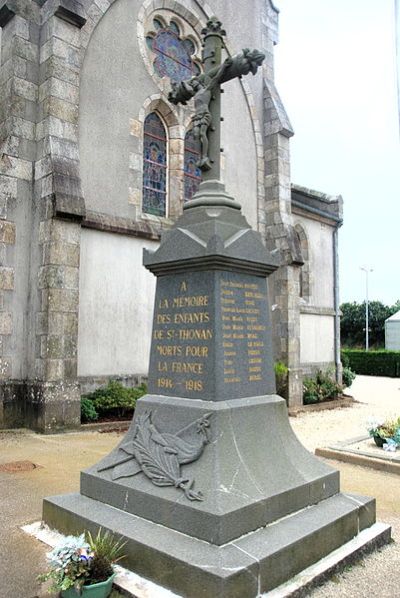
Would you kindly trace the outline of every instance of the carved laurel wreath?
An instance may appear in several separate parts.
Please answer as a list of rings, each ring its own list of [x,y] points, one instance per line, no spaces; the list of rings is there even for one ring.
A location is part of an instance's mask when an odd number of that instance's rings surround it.
[[[188,500],[203,500],[202,492],[193,490],[194,480],[181,475],[181,466],[195,461],[202,455],[205,445],[209,443],[210,412],[174,434],[159,431],[152,422],[152,414],[149,410],[137,418],[133,430],[133,434],[130,439],[119,447],[118,458],[114,463],[98,469],[99,472],[112,469],[112,480],[130,477],[142,472],[157,486],[174,486],[183,490]]]

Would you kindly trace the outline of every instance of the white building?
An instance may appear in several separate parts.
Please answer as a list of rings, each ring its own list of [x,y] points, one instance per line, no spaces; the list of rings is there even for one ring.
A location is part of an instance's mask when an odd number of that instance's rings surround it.
[[[400,350],[400,310],[385,320],[385,348],[388,350]]]

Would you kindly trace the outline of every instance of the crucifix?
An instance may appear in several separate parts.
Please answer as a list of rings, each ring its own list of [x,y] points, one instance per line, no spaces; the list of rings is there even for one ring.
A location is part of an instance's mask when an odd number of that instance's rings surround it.
[[[233,79],[250,73],[255,74],[265,58],[264,54],[257,50],[243,49],[241,53],[227,58],[222,62],[221,56],[224,45],[223,39],[225,32],[222,28],[222,24],[216,17],[212,17],[202,31],[203,39],[203,51],[202,60],[204,67],[204,72],[178,84],[173,83],[169,98],[172,103],[185,105],[193,97],[195,110],[192,120],[193,133],[195,138],[200,141],[200,156],[197,165],[202,171],[202,181],[220,180],[220,158],[221,120],[221,100],[220,95],[223,91],[221,84]]]

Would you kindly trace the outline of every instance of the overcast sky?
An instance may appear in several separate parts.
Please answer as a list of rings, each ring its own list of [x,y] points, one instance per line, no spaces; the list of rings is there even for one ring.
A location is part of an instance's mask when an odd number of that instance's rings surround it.
[[[396,82],[394,0],[275,0],[275,4],[280,10],[280,40],[275,52],[276,84],[295,132],[291,142],[292,182],[332,195],[342,194],[344,201],[344,226],[339,230],[340,301],[363,301],[365,297],[365,273],[359,268],[366,265],[374,270],[369,276],[369,298],[391,305],[400,298],[400,150]]]

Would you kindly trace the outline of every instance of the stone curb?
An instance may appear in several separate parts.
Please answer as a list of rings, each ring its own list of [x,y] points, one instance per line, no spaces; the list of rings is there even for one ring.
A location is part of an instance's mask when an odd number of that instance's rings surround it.
[[[362,452],[358,453],[344,449],[346,448],[332,447],[325,448],[316,448],[315,453],[317,456],[335,460],[355,465],[366,467],[377,470],[400,475],[400,463],[396,463],[388,457],[379,458],[370,456],[366,453]]]
[[[330,401],[323,402],[315,404],[304,405],[299,407],[289,408],[288,411],[290,417],[295,417],[299,414],[311,412],[317,412],[327,410],[331,410],[339,408],[348,408],[359,402],[349,395],[343,395],[341,398]]]
[[[123,432],[128,430],[131,423],[132,419],[128,420],[125,420],[109,422],[92,423],[88,424],[82,424],[79,431],[84,432],[95,432],[93,431],[102,432]]]

